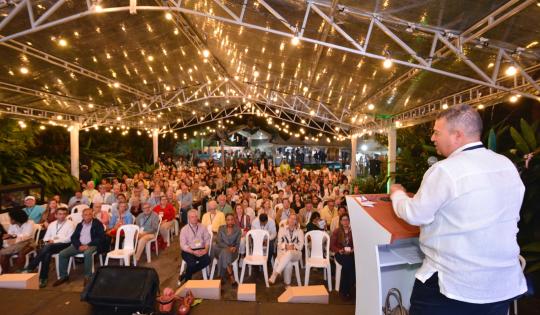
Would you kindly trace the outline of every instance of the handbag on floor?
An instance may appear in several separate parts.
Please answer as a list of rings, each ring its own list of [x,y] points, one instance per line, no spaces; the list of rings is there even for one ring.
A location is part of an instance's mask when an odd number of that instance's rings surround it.
[[[408,313],[407,309],[403,306],[401,293],[398,289],[394,288],[393,288],[388,291],[385,301],[385,304],[383,310],[383,314],[386,315],[408,315]],[[397,302],[397,305],[393,308],[391,308],[390,304],[390,300],[392,296]]]

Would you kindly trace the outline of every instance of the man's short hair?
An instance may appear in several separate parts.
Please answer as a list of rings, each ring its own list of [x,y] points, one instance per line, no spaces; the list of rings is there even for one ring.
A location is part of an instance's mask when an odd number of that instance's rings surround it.
[[[192,213],[195,213],[198,217],[198,210],[194,209],[192,209],[188,211],[187,214],[188,215]]]
[[[449,126],[449,129],[453,129],[460,128],[468,136],[481,136],[482,131],[483,127],[483,123],[478,111],[473,108],[467,104],[461,104],[449,108],[443,111],[438,114],[436,120],[440,119],[445,118]]]
[[[65,207],[60,207],[56,209],[58,210],[56,211],[63,211],[67,213],[68,212],[70,211]]]
[[[264,213],[263,213],[259,215],[259,221],[264,223],[265,222],[269,221],[268,220],[268,215]]]

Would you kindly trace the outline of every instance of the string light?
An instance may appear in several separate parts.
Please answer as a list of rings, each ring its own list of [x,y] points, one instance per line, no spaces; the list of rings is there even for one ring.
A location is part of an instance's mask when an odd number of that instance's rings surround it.
[[[515,95],[512,95],[509,99],[510,102],[512,103],[516,103],[518,99],[519,98]]]
[[[202,52],[204,57],[207,58],[210,56],[210,53],[208,49],[204,49],[206,50],[202,50],[204,51]]]
[[[367,110],[373,110],[375,108],[374,104],[369,104],[367,108],[369,109]]]
[[[29,69],[25,67],[21,67],[19,70],[21,74],[25,74],[24,75],[29,73]]]
[[[516,66],[515,68],[512,64],[511,66],[507,67],[505,71],[505,74],[508,76],[512,76],[516,75],[517,71]]]
[[[59,46],[64,47],[66,47],[68,43],[67,42],[65,39],[60,39],[58,42]]]
[[[169,12],[168,11],[165,15],[165,18],[168,20],[172,20],[173,17],[171,13]]]
[[[296,35],[292,37],[291,42],[292,45],[297,46],[299,44],[300,40]]]
[[[383,62],[383,68],[388,69],[392,67],[393,66],[393,62],[388,56]]]

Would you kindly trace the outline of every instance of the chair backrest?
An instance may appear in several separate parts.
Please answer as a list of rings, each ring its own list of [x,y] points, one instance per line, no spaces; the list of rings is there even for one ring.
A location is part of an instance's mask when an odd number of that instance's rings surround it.
[[[90,208],[85,204],[81,204],[74,206],[71,210],[71,214],[76,213],[82,213],[83,210],[87,208]]]
[[[103,204],[101,207],[101,211],[106,211],[110,213],[112,210],[112,205],[107,204]]]
[[[268,231],[264,230],[257,229],[251,230],[247,232],[246,237],[246,256],[264,256],[268,257],[269,246],[270,239]],[[268,243],[266,247],[264,245],[265,238]]]
[[[318,258],[320,259],[329,258],[329,253],[330,237],[326,232],[322,231],[318,231],[314,230],[309,232],[305,234],[305,252],[306,258]]]
[[[66,218],[69,220],[70,220],[76,225],[82,221],[83,220],[81,212],[76,212],[71,214]]]
[[[211,235],[212,237],[213,233],[213,228],[212,224],[208,225],[206,227],[208,231]]]
[[[157,239],[160,234],[161,233],[159,233],[162,221],[162,217],[159,217],[158,225],[157,230],[154,237],[154,241],[155,239],[157,243]]]
[[[39,241],[40,232],[42,228],[41,224],[35,224],[34,222],[33,230],[33,234],[34,242],[37,244]]]
[[[118,228],[116,233],[115,250],[120,249],[120,241],[122,230],[124,234],[124,239],[122,249],[127,250],[135,250],[137,245],[139,228],[137,225],[131,224],[123,225]]]

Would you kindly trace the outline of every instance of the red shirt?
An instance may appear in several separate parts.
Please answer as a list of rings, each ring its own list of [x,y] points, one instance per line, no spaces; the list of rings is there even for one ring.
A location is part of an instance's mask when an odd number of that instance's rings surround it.
[[[171,203],[168,203],[165,208],[161,208],[161,203],[154,207],[153,211],[157,213],[159,215],[160,212],[163,212],[163,221],[171,221],[174,219],[175,215],[175,210]]]

